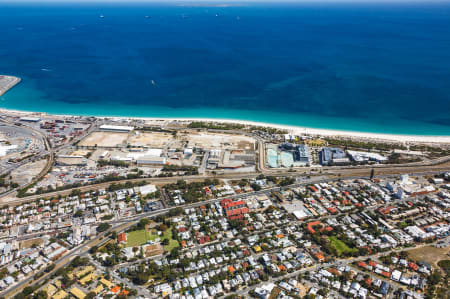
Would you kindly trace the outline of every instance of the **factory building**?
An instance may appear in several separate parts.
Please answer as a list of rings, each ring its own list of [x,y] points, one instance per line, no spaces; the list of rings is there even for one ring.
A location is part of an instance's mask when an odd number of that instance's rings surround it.
[[[86,158],[82,156],[68,155],[59,155],[56,160],[56,164],[58,165],[65,166],[83,166],[87,165],[87,160]]]
[[[374,161],[379,163],[381,162],[385,162],[389,159],[388,158],[377,153],[362,152],[356,151],[349,151],[351,150],[347,151],[353,161],[360,162]]]
[[[321,166],[322,165],[331,165],[329,164],[340,165],[347,164],[351,161],[346,157],[346,152],[339,148],[336,148],[324,147],[319,154],[319,158]]]
[[[214,169],[218,168],[223,169],[234,169],[244,167],[254,167],[256,163],[255,160],[255,151],[251,150],[227,150],[223,151],[216,149],[209,151],[208,161],[207,169]]]
[[[100,127],[100,131],[112,132],[123,133],[128,133],[134,130],[134,127],[130,126],[123,126],[107,125],[103,125],[101,126]]]
[[[137,164],[140,165],[165,165],[167,162],[165,157],[151,156],[140,156],[136,161]]]
[[[25,122],[40,122],[41,120],[41,118],[39,117],[22,117],[18,120]]]

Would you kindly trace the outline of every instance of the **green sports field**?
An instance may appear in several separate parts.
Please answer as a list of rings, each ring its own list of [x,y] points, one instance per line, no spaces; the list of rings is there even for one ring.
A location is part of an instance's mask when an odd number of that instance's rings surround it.
[[[179,246],[178,241],[173,239],[172,238],[172,231],[169,227],[161,236],[158,235],[156,230],[152,230],[149,232],[142,230],[133,231],[127,234],[127,242],[126,247],[130,247],[139,246],[144,244],[148,241],[153,241],[159,237],[161,241],[164,239],[169,239],[169,245],[164,246],[164,250],[169,251],[174,248]]]

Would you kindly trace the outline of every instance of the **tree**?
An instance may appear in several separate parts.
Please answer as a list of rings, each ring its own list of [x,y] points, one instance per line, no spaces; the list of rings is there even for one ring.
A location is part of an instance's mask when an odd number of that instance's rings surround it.
[[[148,225],[150,222],[151,221],[147,218],[141,218],[137,225],[138,230],[139,229],[145,229],[146,225]]]
[[[30,286],[28,286],[24,288],[22,292],[25,296],[27,296],[33,293],[34,292],[34,288]]]
[[[438,264],[444,271],[448,276],[450,273],[450,260],[442,260],[438,262]]]
[[[323,288],[319,290],[318,293],[319,295],[323,296],[327,296],[327,295],[329,291],[328,289],[324,288]]]
[[[38,292],[34,294],[33,299],[47,299],[48,297],[48,295],[46,291],[42,290],[38,291]]]
[[[189,266],[190,264],[190,262],[188,258],[184,258],[179,261],[179,266],[183,268],[185,268]]]
[[[168,229],[168,226],[164,224],[160,224],[162,225],[159,225],[159,230],[164,232],[165,231]]]
[[[169,245],[170,242],[169,239],[166,238],[162,240],[162,245]]]
[[[129,291],[129,295],[132,296],[137,296],[138,293],[136,289],[130,289]]]
[[[261,186],[255,183],[253,183],[250,185],[251,187],[254,191],[258,191],[261,190]]]
[[[86,299],[94,299],[96,297],[96,293],[91,291],[92,292],[87,293],[87,294],[85,298]]]
[[[241,188],[245,187],[247,185],[247,181],[243,179],[241,179],[238,184]]]
[[[140,272],[133,278],[133,282],[139,285],[141,285],[145,284],[148,280],[150,276],[148,272]]]
[[[169,256],[173,259],[178,258],[178,257],[180,253],[179,251],[179,247],[177,247],[173,248],[170,252]]]
[[[98,227],[97,228],[97,232],[103,232],[107,230],[111,227],[111,225],[107,223],[100,223]]]
[[[440,275],[439,271],[435,270],[430,276],[429,278],[429,282],[431,285],[435,285],[438,284],[441,279],[441,273]]]

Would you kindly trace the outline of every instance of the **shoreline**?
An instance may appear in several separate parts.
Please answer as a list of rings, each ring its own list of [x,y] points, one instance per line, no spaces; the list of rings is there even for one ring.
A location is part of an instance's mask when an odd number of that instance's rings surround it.
[[[406,143],[410,142],[415,143],[450,144],[450,136],[414,135],[391,134],[338,130],[313,128],[290,125],[284,125],[262,122],[233,119],[225,119],[186,117],[175,118],[173,117],[145,117],[107,116],[85,115],[59,114],[54,114],[43,112],[34,112],[0,108],[0,112],[8,114],[29,115],[36,115],[62,117],[94,117],[98,119],[109,119],[119,121],[130,121],[134,120],[149,121],[178,121],[182,122],[197,121],[223,123],[232,123],[253,126],[270,127],[280,129],[287,130],[289,134],[296,135],[311,135],[331,137],[365,139],[375,141],[384,141]]]

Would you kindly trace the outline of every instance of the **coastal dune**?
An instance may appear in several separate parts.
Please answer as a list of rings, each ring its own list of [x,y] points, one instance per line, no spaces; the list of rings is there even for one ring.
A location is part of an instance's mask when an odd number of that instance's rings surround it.
[[[228,119],[193,118],[165,118],[163,119],[173,121],[177,120],[182,121],[201,121],[221,123],[235,123],[253,126],[270,127],[289,131],[289,134],[302,136],[303,135],[316,135],[320,136],[356,138],[361,139],[360,138],[383,141],[391,141],[408,143],[409,142],[434,143],[450,143],[450,136],[433,136],[411,135],[384,134],[380,133],[372,133],[353,131],[349,131],[325,129],[321,129],[297,126],[273,124],[269,123]],[[162,118],[142,118],[146,120],[157,120]],[[121,117],[119,119],[127,119]]]

